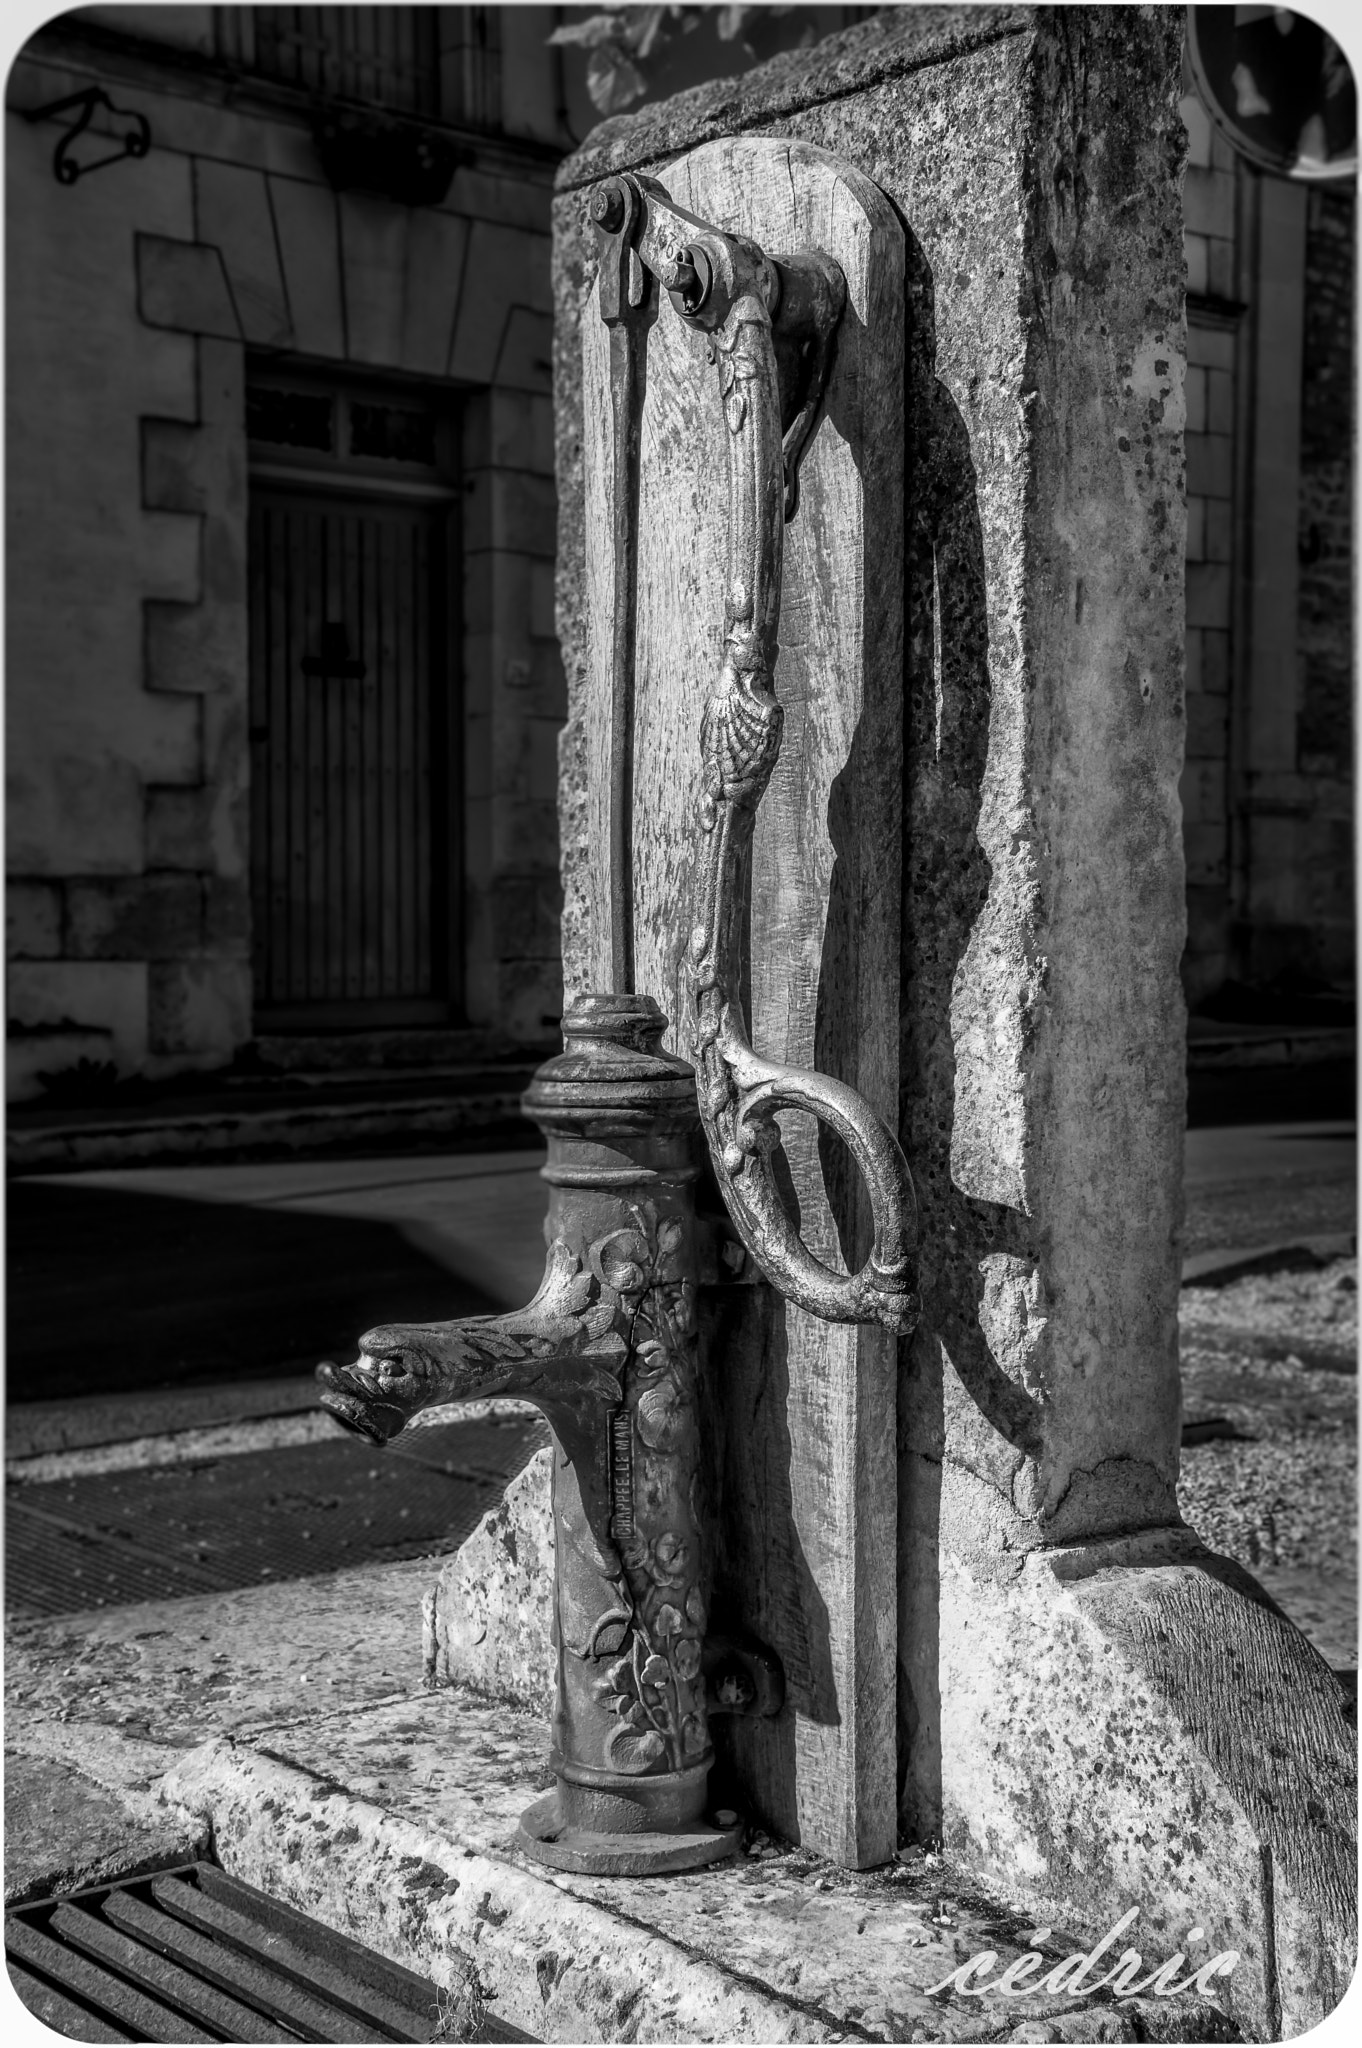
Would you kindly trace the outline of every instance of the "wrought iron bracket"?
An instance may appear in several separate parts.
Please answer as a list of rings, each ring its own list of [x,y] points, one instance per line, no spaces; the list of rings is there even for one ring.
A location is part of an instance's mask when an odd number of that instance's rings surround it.
[[[827,253],[808,249],[781,258],[676,206],[656,180],[626,173],[595,188],[588,209],[600,240],[600,305],[611,331],[616,460],[616,557],[613,674],[617,701],[612,715],[612,814],[628,817],[630,769],[627,704],[633,673],[634,543],[620,529],[636,500],[638,340],[625,309],[643,299],[639,276],[655,278],[683,322],[707,337],[709,362],[715,366],[728,447],[728,561],[721,669],[701,721],[700,892],[689,944],[689,967],[696,1005],[699,1108],[721,1197],[749,1256],[783,1296],[829,1321],[878,1323],[902,1335],[916,1324],[916,1207],[909,1169],[893,1129],[859,1094],[838,1079],[763,1059],[750,1043],[741,999],[743,916],[756,816],[779,756],[784,713],[774,691],[785,525],[797,510],[799,468],[814,433],[846,295],[844,274]],[[808,1250],[786,1208],[775,1166],[781,1109],[807,1111],[837,1131],[866,1182],[874,1226],[870,1255],[856,1273],[837,1273]],[[627,856],[612,845],[612,934],[627,911]],[[627,935],[611,946],[617,967],[630,964]]]
[[[135,110],[117,108],[102,88],[93,86],[27,112],[25,118],[32,124],[79,109],[79,117],[66,128],[54,151],[53,170],[58,183],[73,186],[81,176],[128,158],[140,159],[148,154],[151,143],[150,125],[145,115]],[[96,110],[102,107],[119,119],[125,119],[135,124],[122,139],[122,146],[109,154],[87,162],[81,162],[69,153],[77,138],[90,128]]]

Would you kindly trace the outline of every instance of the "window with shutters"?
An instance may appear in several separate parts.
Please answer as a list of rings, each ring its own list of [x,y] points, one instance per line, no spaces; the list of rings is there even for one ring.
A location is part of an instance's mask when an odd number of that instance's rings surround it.
[[[221,7],[214,10],[219,56],[242,71],[299,89],[316,98],[356,102],[453,124],[491,129],[500,125],[500,26],[496,7],[421,7],[364,5],[312,7]]]

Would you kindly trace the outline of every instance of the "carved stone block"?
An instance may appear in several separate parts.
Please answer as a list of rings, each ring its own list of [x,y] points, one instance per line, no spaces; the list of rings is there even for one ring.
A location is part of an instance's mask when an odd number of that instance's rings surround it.
[[[428,1684],[462,1684],[549,1716],[553,1710],[555,1665],[551,1639],[555,1553],[551,1493],[553,1449],[547,1446],[538,1452],[442,1570],[423,1601],[423,1659]]]

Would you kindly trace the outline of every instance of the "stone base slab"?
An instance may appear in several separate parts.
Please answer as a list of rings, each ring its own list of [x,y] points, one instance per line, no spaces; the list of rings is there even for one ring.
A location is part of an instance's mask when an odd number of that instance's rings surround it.
[[[932,1990],[980,1950],[996,1951],[1000,1969],[1024,1951],[1034,1922],[970,1883],[948,1859],[918,1855],[881,1873],[844,1873],[806,1853],[757,1842],[748,1855],[686,1876],[608,1879],[535,1869],[512,1845],[522,1809],[551,1782],[543,1718],[456,1688],[426,1691],[415,1652],[417,1614],[432,1565],[407,1562],[312,1581],[14,1625],[7,1655],[10,1756],[60,1762],[186,1842],[207,1830],[225,1869],[445,1985],[464,1984],[471,1961],[493,2015],[542,2041],[1229,2040],[1235,2033],[1215,2006],[1193,1996],[1114,2003],[1043,1994],[982,2000]],[[1042,1944],[1057,1959],[1076,1944],[1057,1931]]]
[[[1194,1924],[1206,1930],[1197,1959],[1234,1947],[1242,1955],[1228,1990],[1229,2011],[1249,2039],[1290,2038],[1334,2010],[1351,1978],[1355,1924],[1356,1746],[1342,1686],[1321,1656],[1245,1570],[1206,1551],[1187,1530],[1174,1530],[1045,1554],[978,1578],[928,1544],[905,1637],[924,1646],[910,1679],[927,1723],[942,1719],[933,1691],[956,1702],[940,1744],[916,1755],[918,1778],[906,1802],[927,1834],[942,1832],[952,1863],[1043,1921],[1058,1921],[1094,1940],[1131,1905],[1139,1905],[1145,1940],[1171,1956]],[[426,1602],[427,1673],[436,1683],[463,1683],[547,1713],[552,1662],[547,1600],[553,1556],[548,1450],[539,1454],[442,1571]]]
[[[468,1683],[484,1694],[506,1697],[548,1719],[554,1705],[554,1661],[551,1641],[555,1538],[551,1505],[552,1447],[537,1452],[501,1499],[441,1569],[423,1604],[424,1671],[429,1684]]]
[[[938,1811],[947,1854],[986,1883],[1004,1882],[1017,1905],[1095,1935],[1134,1905],[1150,1945],[1170,1954],[1199,1925],[1198,1960],[1231,1948],[1241,1957],[1228,1983],[1228,2009],[1247,2039],[1290,2038],[1317,2025],[1339,2005],[1354,1972],[1356,1927],[1357,1807],[1355,1739],[1340,1682],[1311,1644],[1243,1568],[1206,1550],[1187,1529],[1175,1528],[1018,1559],[1011,1569],[979,1571],[943,1554],[937,1583],[916,1618],[916,1640],[938,1639],[919,1667],[953,1704],[941,1723],[940,1750],[917,1757],[919,1807]]]

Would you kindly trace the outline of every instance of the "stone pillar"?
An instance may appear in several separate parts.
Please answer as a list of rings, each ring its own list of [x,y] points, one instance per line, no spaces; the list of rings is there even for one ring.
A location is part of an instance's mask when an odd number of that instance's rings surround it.
[[[1258,2037],[1306,2027],[1340,1997],[1350,1971],[1353,1806],[1341,1695],[1330,1671],[1242,1571],[1205,1553],[1177,1513],[1178,1357],[1184,1014],[1177,973],[1186,917],[1177,785],[1183,752],[1183,291],[1179,15],[1174,9],[894,9],[816,48],[602,125],[560,174],[555,230],[560,520],[559,616],[571,701],[561,750],[567,991],[587,973],[580,317],[595,269],[584,194],[609,172],[664,169],[675,154],[731,132],[797,137],[830,151],[880,186],[899,210],[907,237],[907,439],[901,1131],[922,1198],[925,1320],[901,1358],[898,1407],[900,1808],[905,1830],[943,1836],[950,1854],[1039,1915],[1098,1935],[1134,1904],[1145,1954],[1171,1955],[1194,1925],[1243,1956],[1224,1994],[1236,2019]]]

